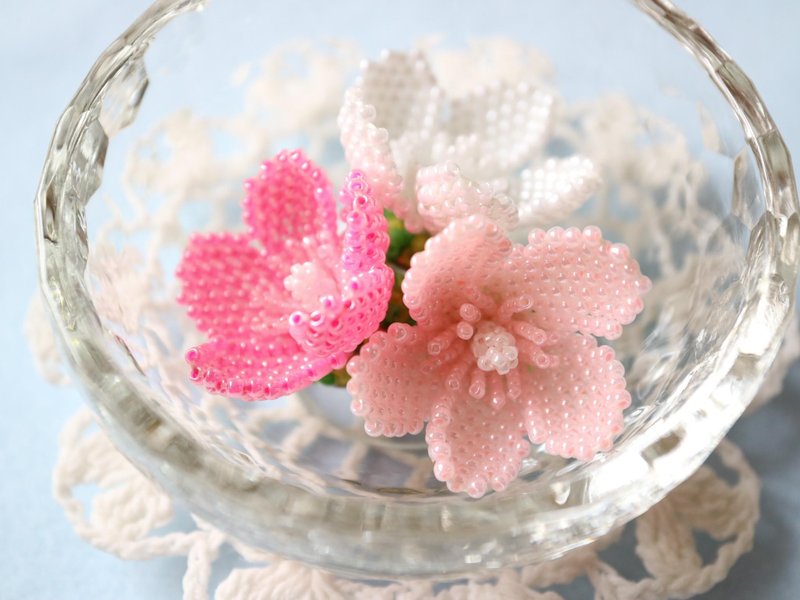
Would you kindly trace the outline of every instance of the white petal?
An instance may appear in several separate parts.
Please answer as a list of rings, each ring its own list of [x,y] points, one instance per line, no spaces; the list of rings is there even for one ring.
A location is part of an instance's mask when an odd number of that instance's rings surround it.
[[[347,90],[344,103],[338,118],[340,137],[349,166],[364,172],[376,199],[404,220],[409,231],[419,231],[422,227],[413,193],[414,175],[418,164],[427,162],[433,129],[439,121],[442,95],[423,55],[391,52],[383,55],[378,61],[366,63],[359,84]]]
[[[523,171],[516,189],[510,192],[517,200],[520,225],[542,227],[551,225],[565,218],[584,203],[601,186],[601,179],[593,162],[586,157],[574,156],[564,159],[548,159],[541,168]]]
[[[417,172],[416,187],[418,209],[427,230],[434,233],[444,229],[452,220],[473,215],[482,215],[491,219],[506,231],[517,226],[517,209],[512,200],[495,184],[488,182],[475,182],[463,176],[458,166],[450,161],[444,163],[421,169]]]
[[[364,102],[375,109],[374,123],[377,127],[386,129],[393,139],[407,132],[430,134],[439,123],[443,95],[424,55],[419,53],[384,52],[378,61],[371,61],[364,64],[359,84],[362,91]]]
[[[502,83],[478,89],[464,97],[453,101],[450,121],[448,129],[452,142],[445,152],[433,157],[439,162],[449,158],[460,165],[465,174],[473,179],[484,180],[507,176],[533,157],[543,146],[549,133],[553,101],[553,97],[548,93],[524,83],[514,85]]]

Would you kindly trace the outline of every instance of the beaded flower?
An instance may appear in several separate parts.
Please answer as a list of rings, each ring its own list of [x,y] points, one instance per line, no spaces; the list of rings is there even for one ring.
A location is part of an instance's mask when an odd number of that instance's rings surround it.
[[[543,148],[548,139],[554,98],[550,93],[524,82],[516,84],[500,83],[474,90],[471,94],[450,100],[439,86],[425,57],[418,53],[385,52],[379,60],[365,63],[359,83],[347,90],[339,118],[340,136],[349,165],[363,171],[377,199],[402,219],[410,232],[438,232],[454,219],[477,214],[487,216],[508,231],[520,225],[528,227],[548,225],[572,212],[597,190],[601,182],[592,162],[585,157],[550,158],[536,169],[523,168]]]
[[[356,346],[377,329],[385,314],[394,281],[393,271],[384,262],[389,240],[383,209],[373,197],[362,173],[351,171],[339,195],[343,232],[337,233],[336,202],[327,176],[300,151],[282,152],[262,165],[258,176],[247,181],[242,206],[247,232],[193,235],[176,272],[183,285],[178,301],[188,307],[188,314],[209,340],[187,352],[192,378],[210,391],[254,400],[275,398],[309,385],[332,370],[343,366]]]
[[[587,460],[600,450],[608,449],[623,426],[623,411],[632,400],[625,388],[624,369],[609,346],[599,345],[594,336],[615,339],[643,308],[641,297],[651,286],[624,245],[605,242],[598,228],[533,230],[526,245],[512,243],[496,223],[480,215],[454,221],[426,243],[424,250],[415,255],[402,283],[403,299],[417,325],[394,323],[387,330],[374,333],[347,366],[353,413],[363,417],[368,435],[400,436],[421,431],[427,421],[426,438],[435,476],[455,492],[464,491],[477,498],[490,489],[501,491],[516,477],[531,441],[553,454]]]

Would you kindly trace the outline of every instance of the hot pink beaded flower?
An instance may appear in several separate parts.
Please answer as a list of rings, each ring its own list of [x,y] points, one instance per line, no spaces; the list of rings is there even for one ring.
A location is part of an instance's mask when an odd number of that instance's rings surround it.
[[[440,87],[424,55],[416,53],[385,52],[379,60],[365,63],[359,83],[347,90],[338,121],[348,164],[363,171],[378,200],[403,220],[410,232],[438,232],[454,219],[475,215],[486,215],[508,231],[520,225],[528,227],[548,225],[572,212],[600,187],[600,178],[592,162],[584,157],[550,158],[535,169],[523,168],[538,155],[548,139],[554,98],[551,94],[528,83],[498,83],[478,89],[463,97],[449,99]]]
[[[641,297],[651,285],[625,246],[604,241],[598,228],[533,230],[526,245],[512,244],[497,224],[480,215],[452,222],[415,255],[402,285],[405,302],[417,325],[394,323],[387,332],[377,331],[348,364],[353,413],[364,417],[366,432],[372,435],[400,436],[421,431],[427,420],[426,438],[436,477],[454,491],[480,497],[490,488],[501,491],[517,476],[522,460],[530,451],[529,440],[556,455],[586,459],[609,447],[622,426],[622,416],[631,399],[625,388],[624,370],[609,346],[599,345],[593,335],[613,339],[643,308]]]
[[[343,233],[337,233],[336,203],[327,176],[300,151],[282,152],[262,165],[258,176],[246,182],[242,213],[248,232],[199,235],[192,237],[176,273],[184,285],[178,301],[186,305],[199,330],[207,334],[208,341],[188,351],[192,379],[203,383],[209,391],[239,396],[249,400],[270,399],[292,392],[343,366],[358,344],[377,329],[386,312],[395,276],[384,260],[389,241],[382,207],[375,202],[361,172],[351,171],[340,194]]]

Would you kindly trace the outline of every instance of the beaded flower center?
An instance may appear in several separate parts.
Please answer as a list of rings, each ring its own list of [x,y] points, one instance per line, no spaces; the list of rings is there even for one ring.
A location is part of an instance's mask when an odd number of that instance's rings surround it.
[[[541,346],[556,341],[557,335],[548,333],[533,324],[534,315],[532,298],[523,295],[497,302],[492,295],[475,288],[467,288],[466,293],[470,301],[462,303],[458,311],[459,320],[431,339],[427,345],[428,358],[422,369],[427,372],[433,372],[452,364],[445,379],[446,387],[453,391],[465,390],[475,399],[486,399],[493,408],[499,409],[510,399],[517,399],[521,393],[519,366],[544,369],[558,365],[557,357],[546,354]]]
[[[494,371],[501,375],[505,375],[510,371],[518,366],[519,362],[518,358],[519,352],[513,336],[507,330],[491,321],[481,321],[472,338],[471,349],[477,361],[477,365],[481,370],[489,372]]]

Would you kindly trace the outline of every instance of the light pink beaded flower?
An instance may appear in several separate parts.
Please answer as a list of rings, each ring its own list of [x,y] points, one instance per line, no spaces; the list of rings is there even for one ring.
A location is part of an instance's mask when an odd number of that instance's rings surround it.
[[[223,233],[192,236],[176,274],[184,285],[178,301],[188,306],[188,314],[209,340],[186,353],[193,380],[200,382],[210,391],[254,400],[275,398],[312,383],[335,368],[341,368],[358,344],[377,329],[385,314],[395,276],[384,260],[389,241],[383,209],[373,198],[361,172],[351,171],[340,194],[343,233],[337,233],[336,204],[330,183],[323,172],[300,151],[282,152],[262,165],[258,176],[246,182],[243,215],[248,233]]]
[[[549,137],[554,97],[549,93],[526,82],[498,83],[478,89],[463,97],[449,99],[438,83],[424,55],[416,53],[385,52],[379,60],[365,63],[359,83],[347,90],[338,121],[348,164],[363,171],[378,200],[403,220],[410,232],[438,232],[454,219],[480,214],[490,218],[505,229],[548,225],[571,213],[599,188],[600,178],[592,162],[584,157],[550,158],[535,168],[526,168],[531,160],[537,158]]]
[[[622,416],[631,399],[625,388],[624,371],[610,347],[598,344],[594,336],[615,339],[643,308],[641,297],[651,286],[624,245],[604,241],[598,228],[533,230],[526,245],[512,244],[498,225],[479,215],[455,221],[428,241],[423,251],[415,255],[402,285],[405,302],[417,325],[394,323],[387,332],[377,331],[348,364],[353,413],[363,416],[369,435],[400,436],[421,431],[427,420],[426,438],[436,477],[454,491],[480,497],[490,488],[500,492],[517,476],[523,458],[530,452],[530,441],[559,456],[589,459],[598,451],[609,448],[623,424]]]

